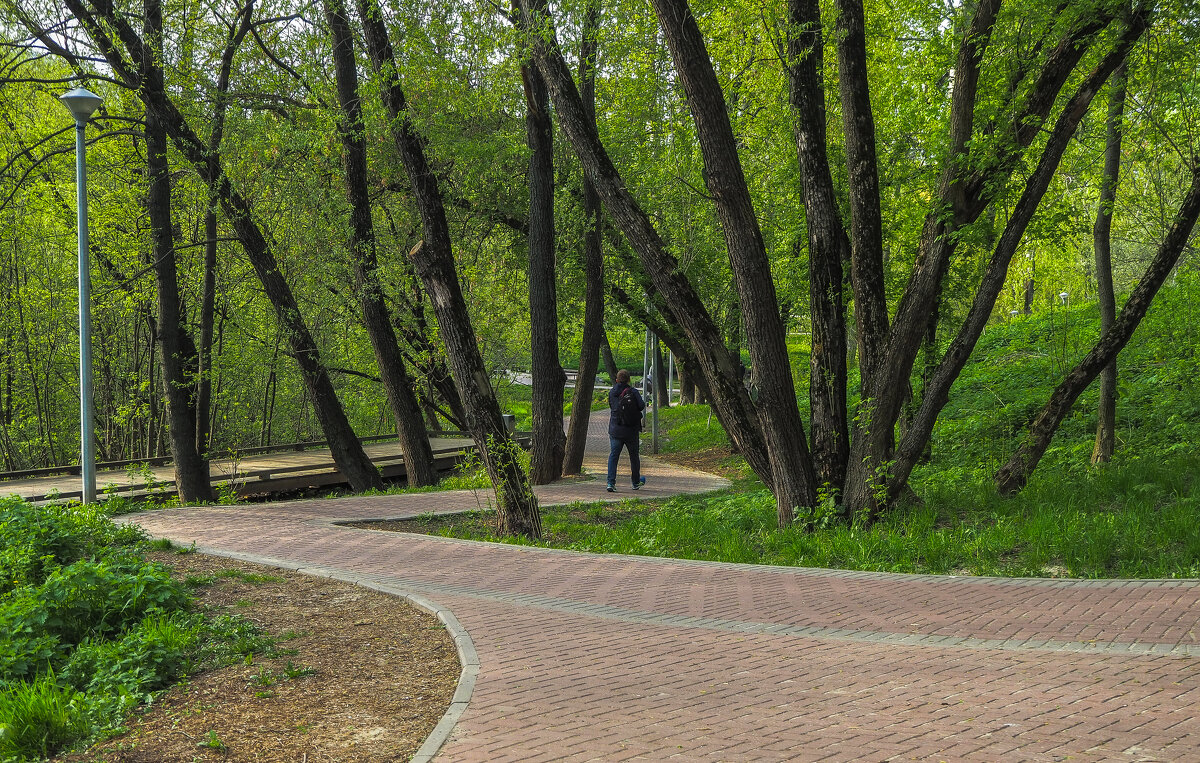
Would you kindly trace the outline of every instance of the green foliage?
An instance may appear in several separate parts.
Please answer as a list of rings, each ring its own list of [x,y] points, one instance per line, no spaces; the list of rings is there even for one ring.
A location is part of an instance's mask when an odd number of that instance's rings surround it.
[[[61,505],[35,506],[13,498],[2,498],[0,502],[0,594],[6,594],[21,586],[39,585],[57,568],[98,554],[109,547],[131,547],[144,540],[144,533],[136,525],[115,525],[96,506]]]
[[[256,626],[242,619],[223,616],[211,618],[194,611],[185,585],[173,580],[165,568],[142,560],[134,552],[145,536],[135,526],[114,524],[95,509],[76,506],[33,507],[16,499],[1,499],[0,504],[0,569],[5,585],[0,594],[0,760],[41,759],[73,743],[118,729],[126,712],[201,665],[226,663],[256,653],[274,653],[273,643]]]
[[[79,696],[73,689],[58,684],[51,675],[33,681],[6,685],[0,692],[0,759],[8,761],[21,761],[46,758],[76,739],[86,736],[89,730],[90,719],[85,707],[78,702]]]
[[[868,528],[823,521],[827,514],[801,515],[791,527],[777,528],[774,497],[765,489],[724,491],[704,496],[681,496],[658,502],[543,508],[544,545],[583,551],[747,563],[932,574],[1105,578],[1200,577],[1200,475],[1200,456],[1188,455],[1165,461],[1149,471],[1144,465],[1115,468],[1102,480],[1071,479],[1049,491],[1034,489],[1011,500],[1000,499],[986,482],[968,483],[927,497],[925,505],[900,508]],[[449,536],[493,540],[486,517],[425,520],[432,531]]]
[[[659,412],[660,424],[668,433],[662,443],[662,452],[694,451],[718,447],[730,447],[730,440],[707,404],[661,408]]]

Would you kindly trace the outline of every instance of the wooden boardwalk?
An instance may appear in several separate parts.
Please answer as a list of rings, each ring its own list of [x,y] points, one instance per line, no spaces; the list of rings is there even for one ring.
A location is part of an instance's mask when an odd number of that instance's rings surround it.
[[[232,485],[240,497],[346,484],[345,480],[335,467],[328,447],[250,455],[235,459],[216,459],[210,462],[210,473],[215,486]],[[161,466],[136,466],[118,470],[97,470],[97,492],[103,496],[140,497],[156,493],[174,493],[175,479],[173,464]],[[52,475],[6,480],[0,480],[0,496],[17,495],[32,503],[60,499],[79,499],[81,495],[81,479],[78,474],[61,473]],[[398,441],[364,443],[364,449],[386,479],[403,478],[406,472]],[[436,466],[440,472],[450,470],[474,450],[474,443],[467,437],[431,437]]]

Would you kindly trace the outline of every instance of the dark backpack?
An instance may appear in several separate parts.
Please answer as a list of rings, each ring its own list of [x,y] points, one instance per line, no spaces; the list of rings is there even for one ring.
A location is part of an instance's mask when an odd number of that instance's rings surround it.
[[[627,387],[618,397],[616,412],[617,425],[641,431],[643,425],[641,408],[636,393],[632,394],[632,387]]]

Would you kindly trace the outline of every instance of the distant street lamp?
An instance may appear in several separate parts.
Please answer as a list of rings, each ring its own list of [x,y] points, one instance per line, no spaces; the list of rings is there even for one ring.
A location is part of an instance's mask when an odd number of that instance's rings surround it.
[[[91,353],[90,288],[90,271],[88,249],[85,129],[86,122],[104,100],[83,88],[75,88],[59,98],[73,115],[76,125],[77,238],[78,242],[78,295],[80,351],[81,450],[82,502],[88,504],[96,501]]]
[[[1068,304],[1069,293],[1065,291],[1058,295],[1064,306]]]

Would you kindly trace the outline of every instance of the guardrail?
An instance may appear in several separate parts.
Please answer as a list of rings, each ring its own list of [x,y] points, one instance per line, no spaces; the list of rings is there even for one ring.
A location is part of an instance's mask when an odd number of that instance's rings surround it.
[[[230,450],[209,461],[234,460],[246,456],[280,452],[300,452],[310,449],[329,447],[328,441],[323,440],[250,447]],[[4,472],[0,472],[0,482],[9,480],[24,479],[61,475],[80,475],[81,467],[77,464]],[[169,455],[155,457],[99,462],[95,465],[97,470],[112,471],[125,469],[131,466],[164,466],[173,462],[173,457]],[[456,430],[430,432],[430,437],[470,437],[468,433]],[[396,440],[397,434],[371,436],[359,438],[362,443],[367,443]],[[521,433],[514,433],[519,437]]]
[[[282,464],[244,465],[235,460],[222,459],[210,462],[219,469],[225,464],[231,467],[227,473],[212,478],[213,486],[232,485],[240,497],[258,494],[286,492],[307,488],[320,488],[346,483],[345,479],[331,460],[287,465]],[[100,499],[115,496],[136,497],[173,492],[175,483],[171,478],[152,479],[148,482],[100,483]],[[451,471],[475,450],[474,442],[433,450],[435,471],[443,473]],[[34,486],[35,492],[24,491],[23,499],[32,502],[79,499],[82,491],[73,485],[64,491],[60,482],[56,485]],[[384,479],[406,478],[407,472],[402,453],[392,453],[373,456],[372,461]],[[295,452],[314,448],[324,443],[295,443],[286,445],[259,448],[259,455],[272,452]],[[531,433],[513,433],[520,447],[529,448]],[[438,432],[441,437],[465,436],[459,432]],[[48,477],[71,473],[60,470],[38,470],[52,472]],[[390,439],[385,437],[364,438],[364,442]],[[158,459],[160,466],[171,459]],[[99,472],[97,476],[101,481],[105,472]],[[118,470],[110,469],[107,473],[111,475]],[[135,461],[138,465],[146,461]]]

